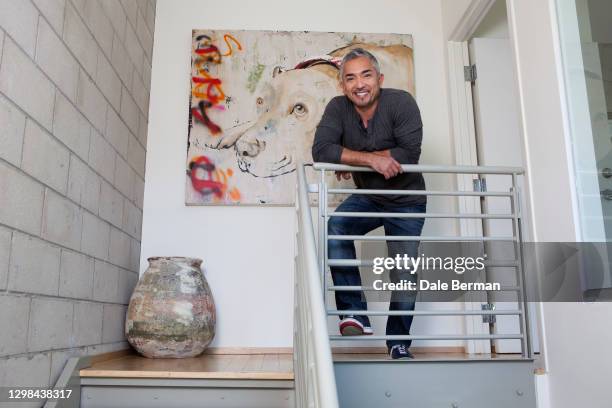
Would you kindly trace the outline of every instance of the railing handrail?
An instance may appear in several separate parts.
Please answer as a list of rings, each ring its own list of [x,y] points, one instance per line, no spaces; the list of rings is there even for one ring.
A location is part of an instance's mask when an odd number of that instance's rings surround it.
[[[296,198],[299,234],[301,234],[302,252],[297,255],[303,258],[305,268],[296,272],[303,274],[304,282],[304,288],[307,298],[307,303],[310,307],[309,312],[311,333],[300,333],[298,330],[297,335],[306,335],[310,337],[306,340],[313,342],[314,354],[314,367],[306,367],[304,375],[314,375],[317,402],[316,407],[335,408],[339,406],[331,351],[331,347],[327,325],[327,317],[320,278],[321,271],[319,270],[315,238],[307,189],[307,183],[303,165],[298,165],[297,170],[298,175],[297,188],[297,200]],[[298,306],[300,299],[296,299]],[[311,368],[315,372],[311,374]]]
[[[494,174],[521,175],[525,173],[523,167],[500,166],[476,166],[446,165],[421,165],[401,165],[403,172],[416,173],[440,173],[463,174]],[[373,172],[373,169],[369,167],[345,165],[343,164],[323,163],[317,162],[312,164],[315,170],[338,171],[365,172]]]

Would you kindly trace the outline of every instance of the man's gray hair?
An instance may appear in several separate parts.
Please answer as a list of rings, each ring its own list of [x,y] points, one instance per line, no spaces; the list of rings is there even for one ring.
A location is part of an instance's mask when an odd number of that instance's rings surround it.
[[[374,55],[368,51],[362,48],[354,48],[347,54],[343,57],[340,68],[340,79],[343,80],[345,63],[351,60],[361,57],[365,57],[369,59],[373,66],[378,76],[380,75],[380,66],[378,61]]]

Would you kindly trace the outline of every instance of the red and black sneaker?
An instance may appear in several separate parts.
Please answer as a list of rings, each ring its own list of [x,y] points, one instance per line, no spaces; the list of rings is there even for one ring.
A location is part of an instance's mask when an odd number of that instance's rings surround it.
[[[359,320],[352,316],[345,316],[339,323],[339,331],[342,336],[348,336],[369,335],[373,334],[373,329],[369,326],[364,326]]]

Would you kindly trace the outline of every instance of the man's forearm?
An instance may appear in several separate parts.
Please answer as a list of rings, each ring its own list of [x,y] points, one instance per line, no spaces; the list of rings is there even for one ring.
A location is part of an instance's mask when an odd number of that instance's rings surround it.
[[[372,167],[372,162],[375,155],[380,156],[390,157],[390,150],[386,150],[370,152],[355,151],[344,147],[341,154],[341,163],[344,164],[358,166],[367,166]]]
[[[354,151],[343,147],[341,154],[341,163],[356,166],[368,166],[388,179],[395,176],[401,172],[401,164],[391,157],[389,150],[369,152]]]

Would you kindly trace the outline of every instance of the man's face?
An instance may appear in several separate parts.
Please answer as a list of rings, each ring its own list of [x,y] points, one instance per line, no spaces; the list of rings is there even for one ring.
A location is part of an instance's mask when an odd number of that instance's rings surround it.
[[[367,108],[373,105],[377,100],[384,77],[382,74],[378,75],[372,63],[367,57],[359,57],[349,61],[344,64],[343,76],[341,79],[341,83],[344,94],[359,108]]]

